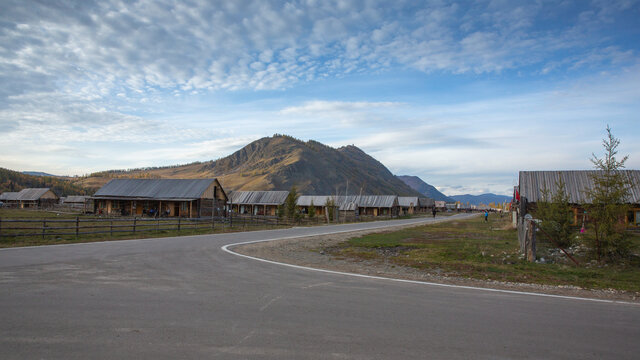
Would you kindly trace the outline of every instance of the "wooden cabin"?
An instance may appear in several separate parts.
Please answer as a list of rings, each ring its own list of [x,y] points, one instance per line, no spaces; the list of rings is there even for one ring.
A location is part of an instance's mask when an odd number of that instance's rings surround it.
[[[384,216],[392,217],[397,216],[399,212],[398,197],[395,195],[357,195],[343,196],[318,195],[314,196],[300,196],[297,203],[300,210],[307,215],[312,202],[318,215],[325,215],[327,201],[332,199],[337,211],[343,211],[345,216],[351,216],[350,211],[355,216],[369,216],[373,217]]]
[[[90,197],[90,196],[72,195],[60,198],[60,207],[86,211],[88,209],[92,208]]]
[[[225,208],[228,198],[217,179],[113,179],[97,191],[91,199],[94,200],[94,213],[99,214],[129,216],[145,216],[197,217],[226,216]]]
[[[398,201],[400,212],[404,215],[411,215],[417,212],[419,207],[419,201],[418,197],[398,197]]]
[[[18,206],[17,195],[18,197],[18,192],[5,192],[1,194],[0,195],[0,202],[4,203],[3,204],[3,207],[16,207]]]
[[[234,213],[242,215],[267,216],[276,216],[277,212],[278,206],[284,206],[286,200],[289,194],[289,191],[234,191],[229,193],[229,199],[228,206]]]
[[[514,192],[514,196],[525,212],[534,211],[538,202],[544,200],[543,189],[548,189],[552,195],[557,191],[556,182],[562,177],[573,213],[573,224],[577,226],[581,225],[583,221],[588,221],[588,212],[585,211],[591,201],[587,194],[587,190],[594,187],[593,176],[600,172],[596,170],[583,170],[581,171],[520,171],[519,176],[519,183]],[[629,192],[629,197],[626,204],[631,208],[624,220],[629,226],[640,227],[640,170],[620,170],[624,175],[628,177],[632,185]]]
[[[427,213],[431,211],[435,206],[435,202],[434,199],[428,198],[420,198],[418,199],[419,207],[419,211],[422,212]]]
[[[51,208],[58,203],[58,196],[48,188],[28,188],[22,190],[19,192],[5,192],[0,196],[0,200],[5,204],[4,206],[24,209],[27,208]]]

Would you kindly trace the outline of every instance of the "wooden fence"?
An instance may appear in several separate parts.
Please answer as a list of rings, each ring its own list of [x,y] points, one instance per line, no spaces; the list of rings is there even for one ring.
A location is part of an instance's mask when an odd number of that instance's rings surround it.
[[[242,231],[246,230],[298,226],[320,225],[326,223],[325,217],[319,216],[310,219],[303,217],[296,220],[284,219],[273,216],[253,216],[235,215],[231,217],[176,218],[122,217],[105,218],[91,217],[79,217],[65,219],[53,218],[31,219],[14,219],[0,218],[0,241],[18,238],[39,238],[56,237],[75,238],[107,234],[111,237],[124,234],[134,234],[146,232],[175,231],[179,233],[187,230],[230,231]],[[359,217],[350,221],[365,221],[380,220],[386,217],[371,218],[367,217]],[[332,223],[342,223],[346,219],[342,219]]]
[[[194,218],[90,218],[76,217],[75,219],[0,219],[0,240],[18,237],[68,237],[78,237],[86,235],[105,234],[112,236],[123,233],[129,233],[134,234],[144,232],[174,231],[178,232],[197,229],[222,230],[240,230],[258,227],[276,227],[290,224],[274,217],[235,218],[233,219],[220,217]]]

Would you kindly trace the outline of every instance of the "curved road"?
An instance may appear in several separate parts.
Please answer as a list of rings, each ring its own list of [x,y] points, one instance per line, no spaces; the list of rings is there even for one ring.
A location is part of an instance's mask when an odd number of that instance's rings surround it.
[[[241,242],[323,234],[431,220],[421,219],[254,232],[9,249],[0,250],[0,359],[100,359],[141,358],[164,359],[416,359],[435,358],[458,359],[570,359],[636,359],[640,353],[640,305],[598,302],[373,279],[299,269],[239,257],[222,250],[221,246]]]

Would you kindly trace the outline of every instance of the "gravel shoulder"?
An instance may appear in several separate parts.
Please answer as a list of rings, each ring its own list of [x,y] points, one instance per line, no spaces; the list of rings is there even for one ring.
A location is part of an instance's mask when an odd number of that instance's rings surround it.
[[[233,247],[233,251],[246,255],[263,259],[314,268],[383,277],[476,287],[519,291],[611,300],[634,302],[640,303],[640,294],[609,289],[603,290],[592,290],[584,289],[573,286],[557,286],[484,280],[448,276],[437,272],[428,272],[413,268],[394,265],[384,260],[359,260],[338,258],[327,253],[323,250],[339,245],[351,238],[373,233],[385,233],[416,225],[390,227],[383,231],[379,229],[301,238],[277,240],[241,245]]]

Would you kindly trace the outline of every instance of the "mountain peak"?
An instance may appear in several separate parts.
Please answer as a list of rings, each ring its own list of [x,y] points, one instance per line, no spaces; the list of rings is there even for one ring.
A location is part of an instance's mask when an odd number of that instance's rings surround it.
[[[423,195],[438,201],[453,201],[453,199],[447,196],[439,191],[433,186],[425,182],[420,178],[416,176],[405,175],[397,176],[397,178],[404,182],[404,183]]]

